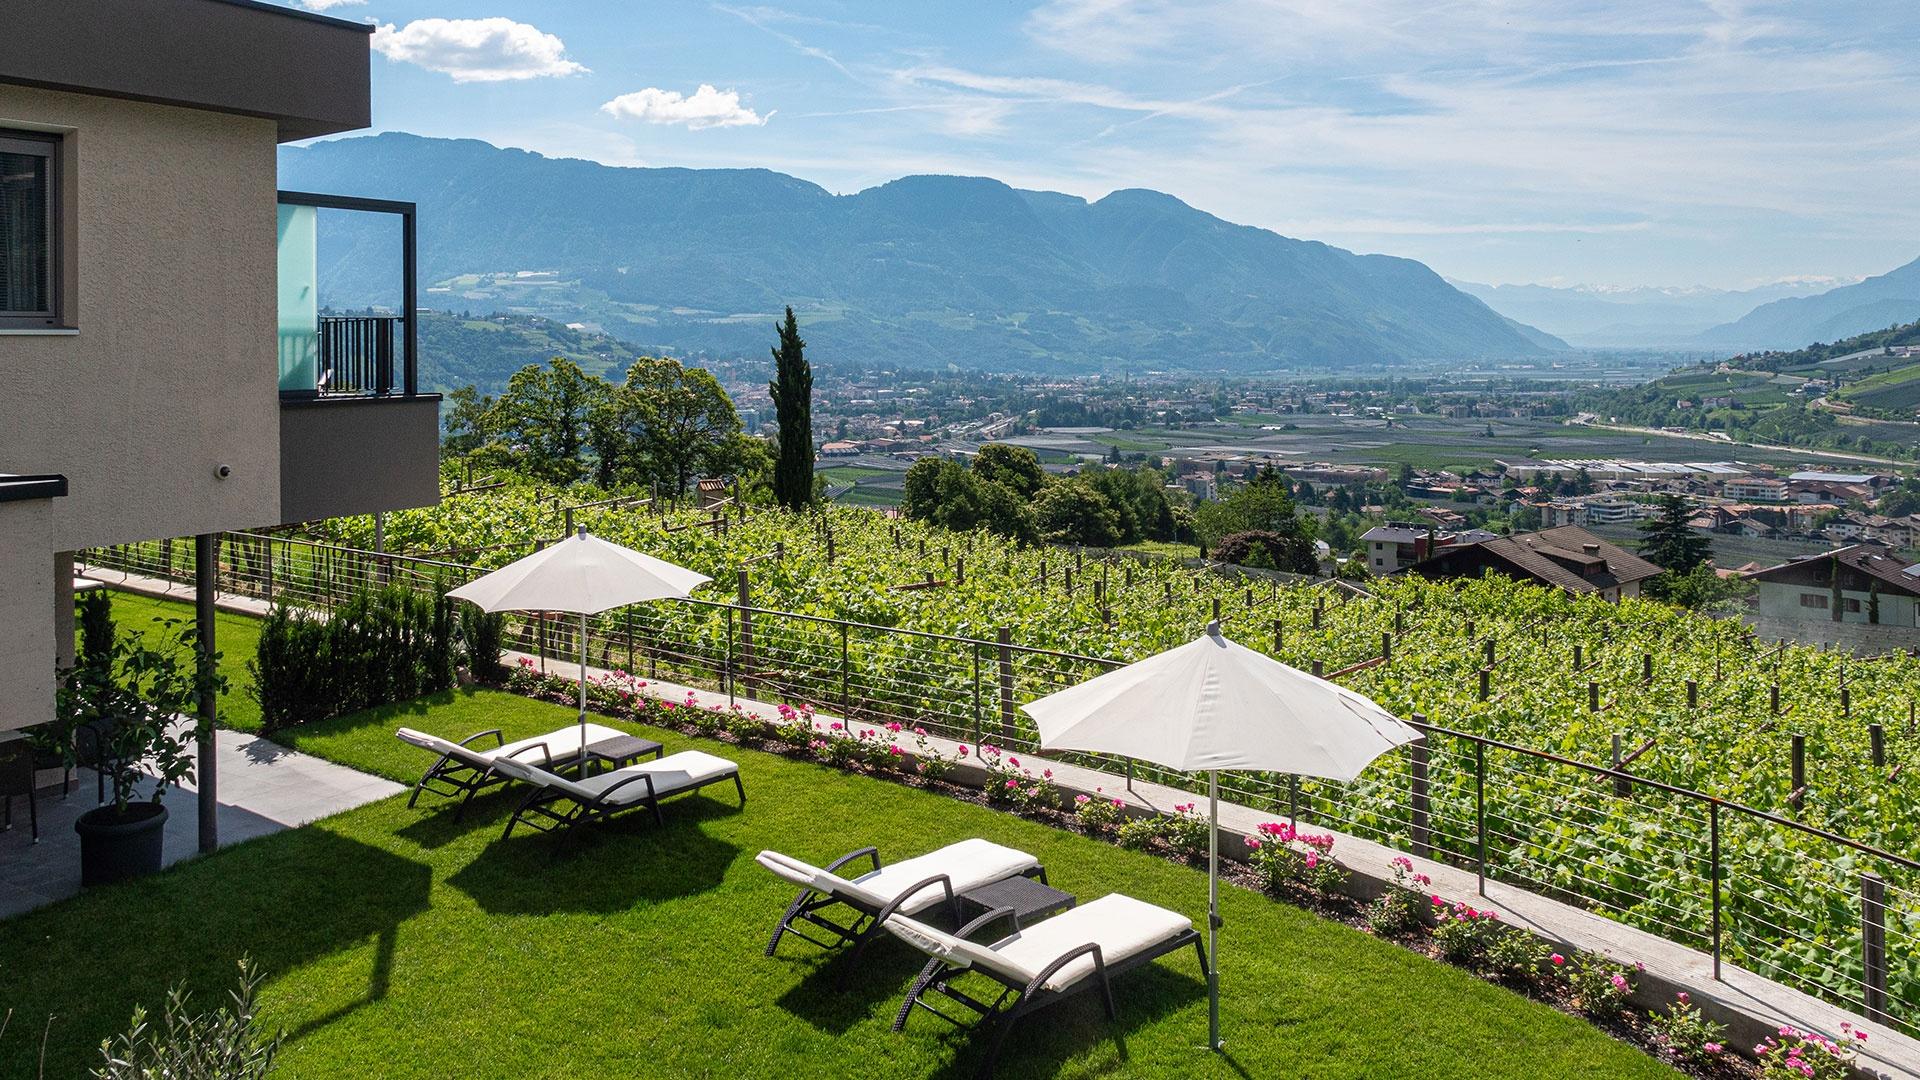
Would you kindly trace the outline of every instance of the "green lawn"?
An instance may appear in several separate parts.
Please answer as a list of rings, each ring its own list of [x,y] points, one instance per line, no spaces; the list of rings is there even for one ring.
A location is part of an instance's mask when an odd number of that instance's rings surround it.
[[[775,960],[760,952],[791,891],[751,861],[767,846],[820,862],[867,843],[896,858],[977,834],[1033,852],[1051,869],[1054,883],[1089,899],[1118,889],[1199,917],[1205,909],[1203,873],[987,809],[822,767],[731,747],[711,747],[741,762],[750,801],[742,811],[723,787],[670,803],[664,829],[641,816],[602,830],[559,859],[548,836],[498,837],[511,795],[484,797],[461,823],[437,800],[411,812],[399,797],[195,860],[143,881],[100,889],[0,926],[0,1008],[14,1013],[0,1046],[0,1076],[31,1076],[48,1014],[46,1076],[76,1076],[137,1002],[158,1003],[168,982],[185,977],[203,1002],[222,994],[236,958],[250,953],[267,973],[264,1016],[292,1033],[277,1074],[284,1077],[910,1077],[968,1074],[976,1061],[966,1041],[922,1013],[902,1036],[887,1029],[918,956],[892,941],[875,948],[844,994],[830,987],[836,969],[805,943],[788,940]],[[1109,1026],[1091,995],[1050,1012],[1008,1042],[1002,1076],[1298,1077],[1672,1077],[1666,1067],[1580,1021],[1392,945],[1248,891],[1224,890],[1225,1058],[1204,1053],[1205,991],[1191,951],[1165,958],[1119,984],[1120,1022]],[[318,725],[287,740],[296,746],[404,781],[427,762],[390,735],[401,722],[453,737],[498,725],[510,739],[567,724],[568,709],[496,693],[456,694]],[[701,744],[678,734],[650,732],[675,750]]]
[[[228,689],[218,702],[218,718],[222,726],[252,732],[260,728],[260,710],[248,691],[252,684],[246,664],[256,656],[262,621],[254,617],[220,610],[216,614],[215,645],[220,654],[219,669],[228,679]],[[115,590],[111,594],[115,622],[122,632],[142,632],[153,629],[158,620],[181,619],[191,623],[196,612],[191,602],[161,599]]]

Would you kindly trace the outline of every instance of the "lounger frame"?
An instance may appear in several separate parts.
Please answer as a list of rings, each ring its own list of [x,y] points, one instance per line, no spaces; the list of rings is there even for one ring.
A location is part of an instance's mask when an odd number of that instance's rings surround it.
[[[1118,1019],[1111,984],[1111,978],[1190,946],[1195,949],[1203,975],[1207,970],[1204,938],[1191,926],[1175,936],[1116,962],[1107,962],[1098,943],[1088,943],[1069,949],[1023,984],[991,969],[977,966],[956,967],[939,958],[931,959],[914,981],[893,1022],[892,1029],[900,1033],[915,1008],[923,1009],[965,1031],[991,1025],[977,1077],[991,1076],[998,1054],[1011,1029],[1024,1017],[1065,1000],[1082,991],[1098,987],[1108,1020]],[[952,986],[953,981],[970,971],[999,983],[1002,992],[990,1002],[982,1001]],[[1093,960],[1093,971],[1062,990],[1047,990],[1046,983],[1073,960],[1090,955]],[[1001,919],[1011,919],[1016,934],[1020,928],[1018,915],[1013,908],[1001,908],[985,913],[959,929],[954,936],[964,939]],[[924,1000],[933,991],[977,1014],[971,1021],[949,1015]]]
[[[444,797],[461,799],[455,811],[455,820],[459,820],[473,797],[483,790],[508,783],[510,779],[493,770],[490,762],[483,764],[460,757],[445,751],[415,784],[407,806],[412,810],[423,791]],[[491,736],[497,747],[505,745],[501,729],[495,728],[478,732],[454,744],[463,749],[470,749],[475,741]],[[552,759],[544,743],[524,747],[513,756],[535,749],[540,749],[544,767],[552,771]]]
[[[502,839],[510,839],[516,827],[522,825],[542,832],[569,831],[586,822],[609,819],[622,812],[642,807],[649,807],[657,824],[664,824],[660,803],[664,799],[696,791],[712,784],[733,781],[740,805],[744,809],[746,796],[741,775],[736,767],[734,771],[717,775],[662,794],[656,793],[653,774],[641,772],[610,785],[586,801],[563,789],[533,785],[507,822]],[[646,797],[615,802],[610,799],[613,794],[638,783],[645,783]]]
[[[872,906],[861,897],[821,891],[811,887],[802,887],[783,915],[764,950],[764,956],[772,958],[782,937],[789,933],[827,950],[850,947],[836,985],[842,987],[858,958],[902,904],[938,885],[942,891],[944,903],[955,925],[962,921],[962,911],[949,874],[936,874],[918,882],[879,906]],[[876,847],[867,846],[843,855],[822,868],[831,876],[850,863],[863,858],[870,860],[870,872],[878,871],[883,863]],[[853,910],[857,916],[844,925],[819,915],[822,910],[843,905]],[[825,931],[832,939],[825,942],[808,934],[795,925],[798,921]],[[1037,864],[1019,874],[1047,883],[1045,867]]]

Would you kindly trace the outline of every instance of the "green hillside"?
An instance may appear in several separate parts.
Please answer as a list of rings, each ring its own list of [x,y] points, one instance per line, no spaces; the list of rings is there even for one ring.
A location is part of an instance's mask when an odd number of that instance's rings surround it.
[[[498,314],[459,314],[423,309],[420,313],[420,381],[423,389],[443,393],[471,383],[483,394],[493,394],[503,388],[508,377],[524,365],[540,363],[557,356],[567,357],[589,372],[619,381],[627,367],[642,353],[636,346],[602,333],[572,329],[562,323],[537,316]]]

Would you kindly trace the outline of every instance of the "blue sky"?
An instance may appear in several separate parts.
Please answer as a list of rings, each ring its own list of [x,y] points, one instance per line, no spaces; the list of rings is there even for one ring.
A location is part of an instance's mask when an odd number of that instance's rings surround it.
[[[373,67],[376,129],[465,138],[622,165],[774,168],[847,193],[915,172],[972,174],[1095,198],[1119,187],[1155,187],[1224,218],[1349,248],[1417,257],[1447,276],[1478,281],[1741,287],[1800,276],[1854,279],[1920,256],[1920,4],[1913,0],[1771,3],[1719,0],[1047,0],[1037,3],[658,3],[647,0],[303,0],[303,6],[379,25]]]

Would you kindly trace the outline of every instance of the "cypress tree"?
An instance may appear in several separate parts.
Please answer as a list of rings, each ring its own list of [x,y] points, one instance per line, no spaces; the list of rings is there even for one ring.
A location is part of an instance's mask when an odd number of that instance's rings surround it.
[[[776,377],[768,386],[775,406],[778,429],[778,453],[775,464],[773,484],[775,498],[783,508],[797,510],[812,503],[814,481],[814,453],[811,420],[812,376],[792,308],[787,306],[783,323],[777,326],[779,344],[771,351],[776,364]]]

